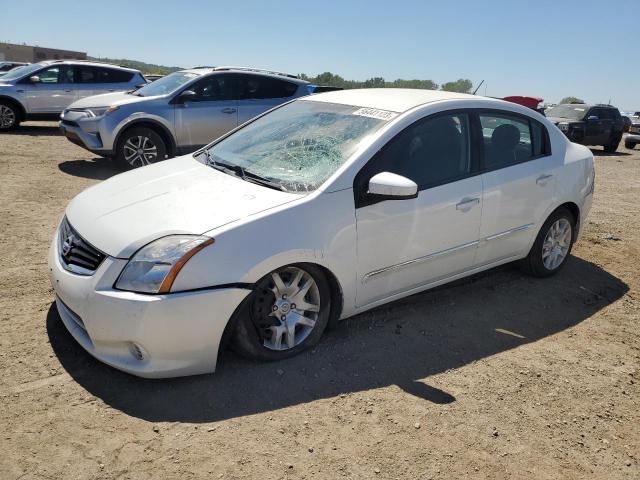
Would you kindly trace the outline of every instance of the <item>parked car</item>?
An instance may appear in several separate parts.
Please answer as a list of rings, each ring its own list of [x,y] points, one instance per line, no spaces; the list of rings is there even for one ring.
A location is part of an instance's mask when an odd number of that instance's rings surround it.
[[[457,93],[423,90],[369,89],[328,92],[296,99],[250,121],[197,152],[118,175],[86,190],[71,201],[51,244],[48,261],[59,316],[73,336],[91,355],[117,368],[147,378],[213,372],[223,339],[230,339],[238,351],[254,359],[271,360],[289,357],[317,343],[327,325],[377,306],[518,259],[527,271],[542,278],[558,272],[565,264],[591,207],[594,184],[593,152],[568,141],[552,123],[534,111],[512,103]]]
[[[4,62],[0,62],[0,73],[3,73],[12,70],[17,67],[27,65],[29,64],[22,62],[6,61],[2,61]]]
[[[112,157],[124,168],[140,167],[176,155],[191,152],[233,129],[255,116],[292,99],[307,95],[313,91],[309,83],[293,75],[235,67],[201,67],[172,73],[136,91],[97,96],[77,101],[66,109],[61,117],[60,127],[69,140],[101,156]]]
[[[640,116],[632,116],[631,119],[631,124],[629,128],[629,132],[625,139],[625,147],[628,149],[633,149],[638,144],[640,144]]]
[[[545,100],[539,97],[523,96],[508,96],[503,98],[503,100],[522,105],[536,111],[541,114],[545,116],[545,108],[540,107],[539,104]]]
[[[77,99],[101,93],[132,90],[147,83],[141,73],[136,70],[102,63],[73,60],[56,60],[30,64],[8,72],[0,78],[0,131],[12,130],[23,120],[57,120],[63,110]]]
[[[546,116],[558,126],[563,133],[573,142],[585,145],[602,145],[605,151],[611,153],[616,151],[622,138],[624,123],[618,109],[609,105],[591,105],[574,103],[576,104],[562,104],[546,111]]]

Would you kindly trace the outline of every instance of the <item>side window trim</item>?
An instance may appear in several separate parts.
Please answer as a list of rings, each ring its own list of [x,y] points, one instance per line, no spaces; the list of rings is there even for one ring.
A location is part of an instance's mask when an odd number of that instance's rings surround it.
[[[353,190],[354,194],[355,208],[360,208],[377,203],[384,200],[373,199],[366,195],[366,187],[371,174],[371,170],[375,168],[375,163],[388,148],[393,141],[418,123],[428,121],[446,115],[467,115],[469,125],[468,140],[470,168],[468,173],[460,176],[449,178],[445,180],[428,184],[418,185],[418,194],[423,191],[476,176],[481,174],[479,156],[481,152],[481,145],[477,136],[476,129],[476,122],[479,126],[479,121],[477,117],[474,113],[476,109],[466,108],[449,110],[425,116],[415,121],[393,136],[381,149],[376,152],[358,172],[354,178]]]
[[[548,130],[545,125],[538,121],[520,113],[494,109],[473,109],[473,115],[476,119],[474,133],[479,138],[478,153],[478,162],[479,173],[486,173],[503,169],[542,158],[547,157],[552,155],[550,140]],[[533,149],[533,139],[534,131],[532,127],[534,121],[539,125],[543,136],[542,141],[543,152],[538,155],[534,155],[528,159],[493,168],[485,168],[485,153],[482,128],[480,118],[481,115],[496,115],[504,117],[512,116],[522,121],[526,121],[529,127],[531,142]]]

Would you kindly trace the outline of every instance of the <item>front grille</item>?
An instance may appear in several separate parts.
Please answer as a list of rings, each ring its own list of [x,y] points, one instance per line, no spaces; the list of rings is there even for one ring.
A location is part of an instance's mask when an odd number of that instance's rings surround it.
[[[69,223],[65,217],[60,225],[59,234],[59,251],[61,262],[66,269],[72,272],[83,275],[92,275],[104,259],[106,255],[94,247],[81,237],[78,233]]]
[[[76,122],[68,120],[63,120],[65,119],[61,120],[61,124],[66,126],[77,127],[78,127],[78,124]]]

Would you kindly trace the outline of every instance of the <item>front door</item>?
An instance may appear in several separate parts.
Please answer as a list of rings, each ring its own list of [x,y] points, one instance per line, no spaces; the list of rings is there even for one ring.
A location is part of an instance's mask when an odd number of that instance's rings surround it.
[[[207,144],[235,128],[238,124],[237,103],[235,97],[234,74],[216,74],[210,75],[188,88],[197,94],[194,98],[184,103],[175,105],[175,127],[178,147],[188,149],[194,149],[200,146]]]
[[[409,291],[468,270],[473,266],[481,219],[482,204],[482,184],[480,176],[476,174],[470,148],[470,120],[468,114],[461,112],[428,117],[413,124],[391,140],[359,173],[354,184],[354,193],[356,201],[358,282],[357,305],[364,306],[397,294]],[[384,170],[407,177],[419,185],[418,198],[407,200],[387,200],[372,204],[366,193],[369,178]]]
[[[60,113],[76,99],[76,86],[74,82],[74,66],[63,64],[58,64],[47,68],[33,74],[39,78],[38,82],[33,83],[28,78],[24,80],[25,100],[28,112],[36,114],[53,114]]]
[[[483,171],[483,212],[478,251],[476,257],[476,266],[482,266],[510,258],[526,255],[528,247],[535,236],[545,213],[555,201],[556,169],[560,166],[551,154],[545,127],[536,121],[519,115],[487,112],[479,115],[484,140]]]

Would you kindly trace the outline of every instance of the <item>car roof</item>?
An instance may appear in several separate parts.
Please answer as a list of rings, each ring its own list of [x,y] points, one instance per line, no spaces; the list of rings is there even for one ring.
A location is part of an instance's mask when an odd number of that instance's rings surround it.
[[[220,66],[216,67],[196,67],[179,71],[201,75],[213,73],[227,73],[229,72],[270,77],[299,84],[309,84],[309,82],[301,79],[294,75],[275,71],[247,67]]]
[[[484,97],[467,94],[434,90],[389,88],[372,88],[370,89],[354,89],[334,91],[316,94],[309,97],[305,97],[301,100],[333,103],[385,110],[402,113],[418,106],[428,103],[444,100],[469,99],[502,102]]]
[[[104,62],[95,61],[75,60],[45,60],[38,63],[44,66],[56,64],[79,65],[85,65],[99,67],[105,67],[114,68],[135,73],[139,73],[139,70],[131,68]]]

